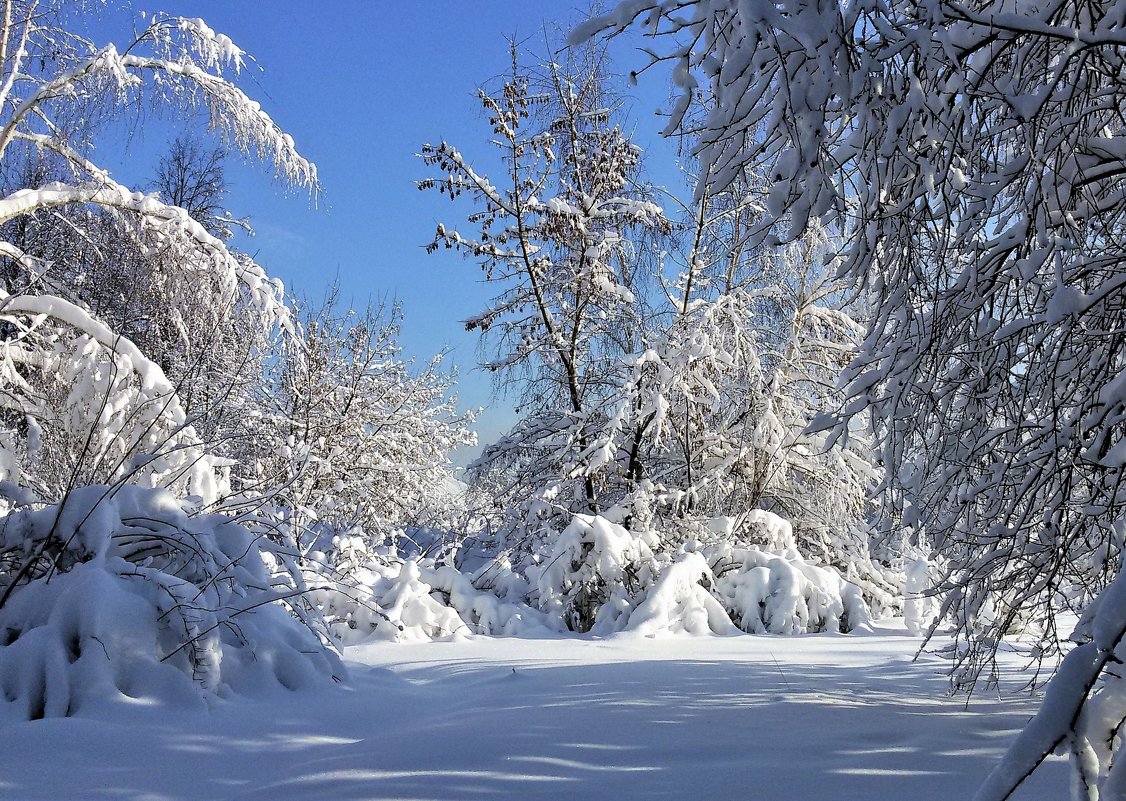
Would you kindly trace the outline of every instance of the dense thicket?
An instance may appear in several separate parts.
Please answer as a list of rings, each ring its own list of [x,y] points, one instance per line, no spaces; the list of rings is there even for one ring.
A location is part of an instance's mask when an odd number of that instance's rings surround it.
[[[839,568],[880,610],[894,606],[900,578],[870,557],[868,496],[878,478],[868,450],[869,432],[859,425],[836,447],[805,431],[813,417],[838,405],[837,376],[853,356],[862,329],[832,274],[833,233],[820,228],[781,250],[760,247],[748,238],[765,215],[760,200],[744,186],[713,191],[703,181],[695,199],[685,203],[670,194],[674,213],[660,206],[661,191],[646,183],[641,150],[631,141],[600,49],[573,51],[570,61],[524,66],[514,52],[512,74],[479,95],[500,159],[474,160],[451,142],[423,146],[422,157],[438,174],[419,183],[464,207],[469,227],[440,224],[430,250],[452,248],[477,261],[498,293],[493,304],[467,322],[492,349],[486,364],[519,399],[519,422],[470,468],[474,486],[492,501],[491,530],[473,544],[472,558],[488,557],[474,582],[542,605],[560,593],[568,625],[581,631],[603,628],[597,613],[621,591],[626,612],[641,602],[646,584],[661,574],[660,558],[675,560],[700,541],[709,546],[786,548],[759,538],[748,514],[769,510],[791,522],[794,548],[823,565]],[[633,544],[610,547],[596,537],[561,555],[579,517],[594,514],[633,533]],[[542,586],[544,563],[557,559],[571,562],[554,591]],[[626,568],[598,567],[599,553],[609,549]]]
[[[749,168],[723,183],[709,160],[687,160],[688,187],[652,187],[598,47],[536,63],[512,50],[512,71],[478,95],[488,126],[475,159],[448,143],[423,146],[423,189],[445,194],[465,222],[438,226],[429,249],[458,251],[479,266],[496,296],[466,326],[482,334],[484,365],[520,405],[512,430],[483,449],[462,486],[451,479],[450,452],[473,443],[472,415],[460,412],[441,358],[419,365],[402,357],[397,306],[350,310],[332,290],[324,304],[294,304],[260,264],[234,246],[234,230],[249,225],[225,209],[225,151],[258,155],[288,182],[316,190],[316,172],[285,133],[235,84],[244,53],[199,20],[152,16],[128,48],[95,47],[59,23],[62,9],[8,1],[0,18],[0,281],[0,703],[29,717],[86,713],[127,697],[195,698],[342,677],[333,649],[375,636],[397,640],[469,633],[797,633],[857,630],[901,605],[903,542],[876,531],[871,493],[882,480],[871,429],[857,420],[834,440],[809,425],[845,402],[837,378],[856,359],[869,310],[836,275],[841,225],[779,216],[769,173]],[[188,132],[172,142],[145,194],[117,182],[90,160],[99,123],[146,101],[183,116]],[[222,139],[211,145],[191,131],[200,112]]]

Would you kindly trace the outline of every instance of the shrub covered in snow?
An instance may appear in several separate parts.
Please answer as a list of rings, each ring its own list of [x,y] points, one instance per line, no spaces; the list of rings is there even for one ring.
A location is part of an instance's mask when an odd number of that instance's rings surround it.
[[[653,553],[660,543],[654,532],[633,533],[601,516],[578,515],[552,540],[540,563],[533,562],[527,571],[536,605],[547,614],[561,618],[569,630],[607,633],[619,629],[623,620],[636,605],[637,596],[653,583],[661,569],[661,561]]]
[[[717,593],[741,629],[749,632],[790,634],[825,631],[848,631],[869,624],[870,612],[859,587],[842,577],[835,568],[810,562],[799,553],[790,523],[778,516],[762,510],[750,510],[739,520],[722,518],[711,521],[708,528],[714,538],[702,549],[717,577]]]
[[[450,566],[440,566],[425,572],[426,579],[437,593],[455,609],[473,633],[500,635],[537,635],[562,630],[558,620],[524,603],[506,600],[490,592],[478,590],[469,578]]]
[[[668,565],[645,594],[640,604],[629,614],[624,627],[625,631],[652,636],[663,633],[708,634],[731,634],[737,632],[725,608],[713,595],[714,577],[705,559],[699,554],[688,552],[679,555],[675,561]]]
[[[474,586],[490,589],[491,602],[503,593],[514,610],[523,607],[512,597],[514,593],[540,614],[530,618],[527,608],[506,617],[477,618],[472,621],[481,633],[509,633],[531,619],[537,625],[604,636],[618,632],[716,634],[738,632],[788,634],[851,630],[868,625],[871,615],[860,588],[843,578],[835,568],[807,561],[797,549],[790,524],[771,513],[754,509],[738,521],[726,517],[704,523],[685,521],[677,531],[631,530],[605,516],[575,515],[569,524],[556,533],[545,533],[539,551],[502,554],[467,577],[442,567],[443,580],[467,590]]]
[[[736,625],[746,632],[786,634],[846,630],[868,624],[869,614],[858,587],[842,579],[835,569],[808,563],[797,550],[790,525],[776,515],[757,509],[744,515],[744,539],[735,539],[731,519],[718,519],[705,526],[686,526],[679,538],[673,532],[632,531],[602,516],[577,515],[551,542],[549,550],[527,568],[531,602],[552,618],[559,619],[569,629],[603,635],[623,630],[729,634]],[[706,541],[695,540],[693,533],[705,533]]]
[[[306,567],[310,588],[309,599],[321,612],[333,637],[344,646],[375,639],[398,641],[440,638],[468,630],[455,611],[431,596],[431,588],[423,582],[416,560],[402,560],[372,547],[369,538],[361,531],[356,531],[335,537],[329,555]]]
[[[0,519],[0,707],[27,718],[78,714],[103,703],[136,698],[199,702],[203,696],[261,692],[275,686],[291,689],[344,675],[340,661],[310,627],[314,622],[302,605],[304,588],[292,567],[293,553],[254,532],[252,523],[217,515],[189,515],[168,491],[130,486],[94,486],[73,490],[62,502],[40,508],[19,505]]]
[[[309,599],[321,612],[333,637],[343,646],[381,638],[396,642],[438,639],[455,635],[482,634],[504,635],[557,630],[548,617],[525,604],[509,602],[490,592],[477,589],[468,577],[449,565],[436,565],[432,559],[401,558],[391,549],[373,548],[364,532],[334,538],[332,552],[306,568],[310,588]]]
[[[755,509],[737,526],[732,518],[685,525],[678,532],[633,531],[605,516],[577,515],[558,532],[545,531],[538,551],[495,555],[470,572],[418,556],[403,560],[392,548],[376,549],[364,535],[335,538],[333,550],[309,568],[310,598],[324,616],[335,639],[346,645],[373,639],[405,641],[471,634],[534,636],[568,631],[603,636],[624,632],[654,636],[661,634],[789,634],[848,631],[869,625],[870,613],[860,590],[832,568],[807,561],[797,550],[789,523],[770,513]]]

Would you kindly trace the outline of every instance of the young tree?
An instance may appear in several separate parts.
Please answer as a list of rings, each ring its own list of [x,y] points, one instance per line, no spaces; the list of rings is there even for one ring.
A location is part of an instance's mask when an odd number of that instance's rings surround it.
[[[665,226],[663,214],[634,184],[641,154],[614,119],[613,99],[608,94],[601,54],[593,51],[567,68],[551,62],[537,79],[521,68],[514,48],[512,72],[496,92],[479,93],[503,162],[504,182],[494,183],[449,144],[423,146],[422,158],[444,175],[419,182],[422,189],[436,189],[453,200],[466,191],[475,203],[468,221],[479,229],[469,236],[442,225],[428,249],[453,248],[479,260],[487,278],[501,290],[491,306],[467,322],[467,329],[481,331],[496,348],[485,366],[507,380],[523,376],[520,401],[523,419],[510,434],[487,449],[475,469],[499,474],[508,508],[517,509],[546,494],[567,511],[598,511],[603,504],[596,479],[585,467],[607,393],[612,390],[615,359],[636,323],[635,295],[630,286],[632,239]]]
[[[290,523],[308,545],[357,529],[378,544],[396,528],[437,522],[445,487],[453,480],[449,454],[459,446],[475,444],[472,414],[458,412],[450,374],[443,371],[440,355],[420,368],[402,357],[398,343],[401,313],[397,307],[368,307],[362,314],[341,308],[335,288],[320,306],[305,311],[299,352],[289,352],[273,366],[264,401],[265,415],[259,420],[258,453],[252,456],[255,469],[245,480],[282,487],[275,501],[284,506]]]

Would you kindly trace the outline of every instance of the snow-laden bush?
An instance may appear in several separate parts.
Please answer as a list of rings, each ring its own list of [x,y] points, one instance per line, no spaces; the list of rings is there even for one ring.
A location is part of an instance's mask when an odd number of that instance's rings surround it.
[[[561,631],[562,627],[557,620],[526,604],[505,600],[492,593],[478,590],[469,578],[449,565],[423,571],[426,580],[457,612],[473,633],[499,635],[538,635]]]
[[[132,486],[92,486],[72,490],[61,503],[40,508],[18,506],[0,519],[0,707],[27,719],[83,713],[100,703],[137,699],[199,703],[204,696],[255,693],[274,687],[293,689],[344,675],[341,663],[308,626],[295,618],[304,590],[290,568],[293,554],[253,532],[251,525],[218,515],[189,515],[169,491]]]
[[[430,559],[399,558],[392,549],[372,548],[368,537],[359,530],[334,538],[332,552],[306,570],[311,588],[309,598],[322,614],[333,637],[344,646],[382,638],[397,642],[427,640],[467,634],[516,635],[557,630],[548,617],[524,604],[508,602],[492,593],[477,589],[469,578],[450,566],[438,566]]]
[[[436,639],[462,634],[537,636],[570,631],[602,637],[624,632],[654,636],[665,634],[789,634],[848,631],[869,625],[870,613],[859,588],[844,579],[835,568],[807,561],[797,549],[790,524],[772,513],[756,509],[739,518],[685,523],[676,532],[635,531],[613,521],[614,510],[606,515],[576,515],[560,531],[542,531],[542,549],[535,553],[498,554],[467,573],[423,557],[402,558],[393,547],[373,548],[362,532],[335,538],[333,550],[309,568],[310,598],[327,621],[331,634],[344,646],[376,638],[401,641]]]
[[[870,615],[858,588],[844,580],[833,568],[817,566],[807,562],[796,551],[781,555],[755,549],[733,548],[725,544],[706,549],[714,564],[723,566],[716,583],[716,592],[742,630],[754,633],[794,634],[827,631],[849,631],[870,623]]]
[[[811,563],[799,552],[790,523],[777,515],[763,510],[751,510],[739,519],[717,518],[706,527],[716,539],[701,549],[717,576],[716,592],[741,629],[754,633],[792,634],[827,631],[850,631],[870,623],[870,612],[859,587],[843,578],[835,568]]]
[[[641,603],[629,614],[624,627],[625,631],[652,636],[660,633],[711,634],[732,634],[738,631],[724,607],[710,591],[715,585],[714,576],[706,561],[700,554],[688,552],[679,555],[673,563],[668,565],[645,594]]]
[[[536,606],[547,614],[562,619],[569,630],[605,634],[619,629],[637,603],[637,597],[652,584],[662,566],[654,551],[661,543],[654,532],[634,533],[602,516],[575,515],[571,522],[554,539],[540,563],[532,565],[526,572],[534,590]]]
[[[529,602],[571,630],[607,635],[620,631],[707,633],[724,634],[733,631],[732,621],[746,632],[786,634],[852,630],[869,624],[870,614],[859,588],[842,578],[834,568],[810,563],[798,552],[790,523],[769,512],[753,509],[737,521],[725,517],[702,524],[685,522],[679,532],[632,531],[602,516],[575,515],[571,523],[554,537],[544,555],[533,557],[525,572],[531,586]]]
[[[430,587],[422,582],[418,566],[414,560],[392,561],[370,558],[350,569],[342,571],[325,566],[311,571],[308,580],[311,588],[309,598],[322,614],[333,638],[342,645],[352,645],[376,639],[383,639],[397,642],[436,639],[470,631],[453,609],[432,597]],[[357,537],[342,537],[337,540],[361,539]]]

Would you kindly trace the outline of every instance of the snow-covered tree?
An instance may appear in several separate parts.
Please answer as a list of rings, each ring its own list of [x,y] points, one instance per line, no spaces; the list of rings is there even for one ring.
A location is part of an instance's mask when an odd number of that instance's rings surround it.
[[[225,496],[231,460],[217,454],[207,408],[247,394],[228,382],[226,396],[205,380],[206,392],[195,392],[201,361],[225,375],[277,333],[294,330],[280,285],[246,255],[236,253],[184,209],[124,186],[93,162],[84,119],[150,101],[187,113],[201,110],[232,147],[261,156],[292,184],[316,187],[316,171],[269,116],[232,81],[243,63],[243,51],[199,20],[164,16],[148,18],[128,48],[99,47],[58,24],[73,12],[65,3],[8,1],[0,3],[0,169],[8,185],[0,202],[0,251],[5,267],[0,292],[0,593],[0,680],[29,717],[70,714],[101,696],[176,693],[168,671],[205,692],[223,693],[244,686],[237,675],[274,663],[276,683],[295,688],[309,677],[339,671],[307,602],[293,536],[266,511],[242,508],[236,516],[200,514]],[[136,290],[136,305],[121,301],[97,282],[110,274],[123,294]],[[55,225],[74,232],[65,245],[49,233]],[[273,653],[254,667],[253,651]]]
[[[897,582],[872,562],[868,544],[869,496],[877,481],[869,431],[858,426],[847,440],[832,445],[805,430],[816,416],[838,407],[841,396],[835,382],[856,351],[862,328],[846,310],[847,299],[830,273],[831,239],[822,229],[812,230],[803,239],[777,251],[760,250],[736,264],[739,242],[731,242],[728,224],[693,233],[693,255],[710,251],[727,254],[717,274],[710,263],[698,257],[688,259],[669,295],[671,311],[651,319],[644,333],[647,348],[632,359],[613,417],[595,458],[615,462],[628,479],[627,505],[634,505],[633,493],[640,491],[659,517],[736,515],[755,508],[772,511],[791,521],[802,552],[826,565],[835,565],[864,586],[870,600],[886,609],[898,593]],[[721,205],[719,213],[704,212],[697,220],[722,222],[726,214]]]
[[[13,159],[38,158],[52,166],[44,175],[58,180],[17,188],[0,200],[0,224],[20,238],[0,245],[11,277],[0,310],[10,332],[3,351],[8,478],[19,482],[22,474],[46,476],[38,488],[54,498],[77,481],[109,481],[136,474],[149,482],[183,485],[194,474],[192,491],[213,498],[201,434],[190,425],[185,406],[191,395],[177,388],[204,354],[236,343],[229,320],[241,315],[248,332],[261,336],[290,324],[279,285],[248,257],[233,252],[183,209],[121,185],[88,158],[89,141],[67,126],[75,111],[140,102],[147,95],[185,110],[204,109],[211,125],[225,134],[233,146],[252,151],[273,163],[281,176],[298,184],[315,185],[315,168],[295,151],[291,140],[258,105],[225,76],[242,67],[243,51],[200,21],[160,16],[151,18],[128,48],[99,47],[53,24],[60,10],[49,5],[13,1],[4,4],[0,41],[0,168]],[[141,295],[157,301],[151,308],[92,309],[80,284],[97,281],[68,259],[70,252],[35,251],[44,238],[33,229],[44,217],[79,228],[89,224],[91,245],[133,240],[112,253],[132,262],[120,271],[149,269]],[[183,342],[175,369],[167,349],[151,347],[154,340]],[[63,464],[47,475],[44,460]],[[116,324],[137,335],[144,349]]]
[[[839,386],[841,374],[856,354],[864,329],[855,315],[866,311],[849,296],[833,272],[837,240],[815,221],[799,241],[762,253],[763,287],[758,291],[764,307],[756,327],[767,346],[763,361],[769,378],[766,390],[770,411],[780,428],[780,441],[773,454],[766,449],[766,466],[755,469],[761,498],[757,504],[784,517],[792,523],[798,541],[810,556],[844,567],[864,563],[868,552],[867,529],[871,513],[870,496],[881,475],[875,464],[871,431],[866,425],[856,425],[835,444],[807,429],[816,417],[839,407],[842,396]]]
[[[725,186],[749,164],[763,164],[772,180],[758,241],[796,238],[818,217],[845,231],[844,271],[869,292],[872,313],[863,347],[847,373],[850,383],[838,435],[862,411],[877,417],[890,516],[925,533],[945,561],[943,618],[953,621],[970,646],[959,649],[958,680],[966,685],[993,674],[993,649],[1007,631],[1040,629],[1043,653],[1054,653],[1057,612],[1083,608],[1121,569],[1123,506],[1122,284],[1126,86],[1122,76],[1121,3],[935,2],[841,3],[797,0],[765,5],[719,0],[681,3],[629,2],[581,27],[577,39],[642,23],[669,46],[653,58],[675,61],[674,78],[683,91],[668,130],[681,129],[697,89],[715,101],[694,129],[710,185]],[[1038,734],[1018,741],[1013,761],[1001,767],[981,797],[1003,799],[1060,742],[1070,746],[1078,769],[1077,798],[1121,794],[1117,730],[1125,716],[1112,666],[1126,623],[1120,604],[1107,603],[1092,639],[1064,664]]]
[[[247,425],[253,418],[254,397],[262,380],[263,361],[276,347],[277,332],[263,326],[258,310],[242,294],[232,303],[216,306],[216,282],[207,287],[204,277],[179,270],[180,249],[118,211],[88,203],[40,210],[10,220],[0,231],[10,242],[51,267],[47,276],[30,290],[41,294],[48,280],[50,293],[89,312],[110,330],[133,343],[172,383],[197,435],[223,457],[240,456],[253,432]],[[193,214],[206,212],[214,217],[210,224],[227,226],[231,217],[218,207],[225,180],[220,150],[205,156],[198,146],[188,146],[180,139],[158,165],[160,200],[194,203]],[[35,468],[24,476],[47,497],[56,497],[69,478],[66,456],[81,451],[81,444],[64,438],[59,426],[47,426],[40,441]],[[10,153],[6,183],[12,187],[43,184],[71,177],[65,165],[40,152],[23,148]],[[11,262],[5,288],[12,294],[28,291],[29,282],[38,280]],[[78,482],[108,480],[114,473],[94,469]],[[76,437],[86,436],[80,425],[72,427]]]
[[[450,453],[459,446],[475,444],[472,414],[458,412],[450,373],[443,371],[440,355],[421,367],[403,357],[398,344],[401,314],[398,307],[368,307],[362,314],[342,308],[334,289],[320,306],[304,313],[298,349],[275,363],[262,407],[253,466],[244,480],[250,488],[280,486],[275,501],[286,508],[292,525],[306,538],[344,534],[356,527],[380,542],[396,528],[440,523],[453,477]]]
[[[593,51],[566,67],[550,61],[539,78],[520,66],[514,48],[512,72],[495,91],[480,91],[480,101],[489,121],[501,161],[502,180],[487,177],[449,143],[423,146],[422,158],[442,175],[419,182],[422,189],[435,189],[454,200],[464,192],[471,197],[471,235],[440,225],[430,249],[453,248],[479,261],[487,279],[500,290],[492,305],[467,322],[468,329],[481,331],[493,349],[484,365],[505,380],[520,378],[519,401],[522,419],[508,435],[487,448],[475,468],[507,488],[505,505],[515,510],[546,493],[565,510],[597,511],[601,504],[598,482],[585,467],[594,429],[605,415],[604,406],[616,360],[637,328],[632,283],[634,238],[665,227],[663,212],[634,185],[641,154],[617,121],[600,53]]]
[[[514,59],[513,76],[495,94],[481,93],[507,177],[499,189],[449,144],[424,148],[423,158],[447,175],[420,183],[456,200],[463,191],[473,196],[468,219],[481,230],[472,238],[441,225],[431,250],[445,246],[479,259],[488,279],[507,288],[492,307],[469,321],[495,349],[486,365],[520,386],[519,421],[510,433],[488,446],[475,466],[477,487],[492,498],[500,533],[482,548],[498,556],[497,568],[475,577],[481,587],[503,584],[514,574],[521,593],[537,602],[539,564],[575,526],[575,514],[601,513],[637,538],[626,550],[671,558],[690,529],[716,517],[766,509],[793,516],[800,547],[813,558],[846,571],[882,609],[890,605],[897,588],[870,559],[867,544],[868,495],[875,478],[867,463],[868,431],[857,429],[847,447],[828,448],[823,439],[802,433],[812,419],[840,402],[834,381],[854,352],[861,327],[845,312],[846,298],[830,273],[831,237],[821,228],[777,254],[754,243],[753,233],[764,212],[759,191],[709,190],[682,207],[677,220],[647,201],[638,153],[609,122],[602,70],[545,67],[546,84],[538,92]],[[566,598],[568,627],[589,630],[606,588],[580,570],[552,591]],[[580,559],[602,559],[588,549]]]

